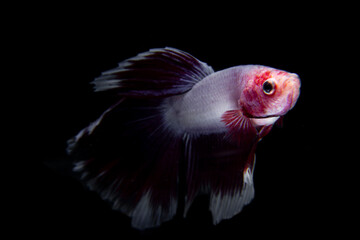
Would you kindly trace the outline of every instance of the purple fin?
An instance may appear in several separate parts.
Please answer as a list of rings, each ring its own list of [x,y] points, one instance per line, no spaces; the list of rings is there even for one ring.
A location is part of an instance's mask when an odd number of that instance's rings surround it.
[[[185,207],[185,216],[197,194],[205,193],[210,194],[210,205],[209,207],[213,217],[213,223],[217,224],[223,219],[229,219],[241,211],[243,207],[253,199],[254,195],[253,178],[252,180],[255,160],[255,150],[257,141],[246,143],[242,141],[243,145],[239,146],[238,141],[234,141],[225,134],[214,134],[210,135],[193,137],[189,136],[185,136],[185,145],[187,164],[187,193]]]
[[[257,140],[258,135],[258,131],[257,130],[252,124],[248,117],[244,116],[240,110],[230,110],[225,112],[222,116],[222,120],[226,125],[228,129],[227,137],[231,138],[233,142],[234,140],[238,145],[242,147],[247,144],[252,143]]]
[[[69,141],[68,150],[75,160],[74,171],[80,172],[82,179],[90,189],[99,193],[102,198],[112,203],[113,208],[122,212],[131,217],[133,227],[141,229],[157,226],[163,222],[169,220],[176,214],[178,195],[178,166],[181,156],[181,138],[176,137],[163,126],[160,107],[161,99],[149,99],[145,101],[140,99],[125,99],[104,112],[99,119],[83,130],[79,134]]]
[[[161,48],[142,53],[119,64],[117,68],[105,72],[93,81],[95,91],[106,91],[124,97],[120,101],[105,111],[98,119],[82,130],[73,138],[68,141],[68,152],[75,160],[74,170],[81,173],[83,180],[89,188],[99,193],[102,198],[112,203],[114,208],[126,214],[132,218],[132,225],[136,228],[142,229],[157,226],[173,217],[177,210],[179,171],[179,163],[182,156],[182,141],[181,136],[175,136],[163,123],[162,103],[165,97],[183,93],[191,89],[193,85],[213,72],[212,68],[189,54],[173,48]]]
[[[102,73],[102,75],[94,80],[95,91],[112,91],[123,96],[144,97],[151,97],[166,96],[183,93],[191,89],[194,84],[214,72],[212,68],[205,63],[198,60],[189,54],[185,52],[172,48],[166,48],[152,49],[120,63],[118,67]]]

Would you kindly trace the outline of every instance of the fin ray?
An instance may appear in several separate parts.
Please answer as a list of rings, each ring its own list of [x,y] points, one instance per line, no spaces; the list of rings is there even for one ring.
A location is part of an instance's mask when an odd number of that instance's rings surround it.
[[[141,229],[157,226],[163,222],[169,220],[176,214],[178,195],[178,163],[181,157],[181,139],[168,130],[162,122],[162,116],[158,107],[161,101],[147,101],[127,99],[105,112],[92,130],[90,135],[88,130],[82,130],[79,136],[70,142],[69,152],[75,160],[74,170],[80,173],[83,180],[90,189],[98,192],[103,199],[111,203],[114,209],[118,210],[130,216],[133,227]],[[138,108],[149,109],[137,112]],[[139,122],[140,118],[147,119]],[[126,124],[135,120],[132,124]]]
[[[183,93],[191,89],[193,85],[207,76],[214,72],[212,68],[205,63],[198,60],[189,54],[185,52],[172,48],[168,48],[151,49],[150,51],[139,54],[134,57],[119,63],[118,67],[107,71],[103,72],[101,76],[97,78],[93,81],[95,91],[107,91],[112,90],[123,96],[141,97],[166,96]]]
[[[187,136],[185,148],[185,156],[188,165],[187,170],[187,191],[184,216],[186,216],[191,205],[196,196],[202,193],[210,194],[210,203],[209,208],[212,213],[214,225],[218,223],[222,220],[230,218],[240,212],[244,206],[248,204],[254,197],[254,190],[252,176],[254,168],[256,142],[245,144],[241,140],[242,146],[237,145],[239,142],[229,138],[225,134],[215,134],[204,136]]]

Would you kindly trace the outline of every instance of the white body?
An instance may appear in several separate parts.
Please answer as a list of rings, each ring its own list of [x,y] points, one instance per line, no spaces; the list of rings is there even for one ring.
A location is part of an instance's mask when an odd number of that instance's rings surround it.
[[[225,123],[221,121],[222,115],[227,111],[241,109],[238,104],[242,87],[242,73],[247,71],[253,65],[244,65],[230,68],[216,72],[208,76],[199,82],[188,92],[183,95],[173,96],[165,100],[164,106],[164,121],[171,130],[177,133],[204,134],[225,132],[226,128]],[[274,124],[280,117],[270,117],[268,118],[249,118],[255,127]]]
[[[234,67],[211,74],[196,84],[194,86],[190,91],[182,95],[171,97],[165,100],[164,111],[165,121],[172,130],[178,133],[184,133],[184,132],[196,134],[205,133],[217,133],[226,131],[225,124],[221,121],[221,117],[226,111],[231,110],[238,109],[237,102],[240,93],[238,92],[239,76],[238,72],[239,67]]]

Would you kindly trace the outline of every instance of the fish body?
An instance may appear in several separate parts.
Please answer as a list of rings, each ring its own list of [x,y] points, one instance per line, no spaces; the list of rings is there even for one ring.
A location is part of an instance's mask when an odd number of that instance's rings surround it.
[[[169,98],[166,102],[166,122],[173,123],[177,123],[173,128],[182,129],[181,132],[207,134],[227,131],[225,123],[221,120],[227,110],[238,110],[242,112],[246,112],[254,126],[260,126],[273,124],[277,119],[293,107],[298,97],[298,90],[300,86],[299,77],[295,74],[291,74],[272,68],[256,65],[246,65],[234,67],[211,74],[199,82],[188,92],[182,95]],[[275,101],[265,99],[270,97],[263,94],[262,85],[268,79],[274,79],[279,87],[277,97]]]
[[[185,199],[184,217],[198,194],[209,194],[210,198],[209,208],[212,213],[214,224],[232,217],[254,198],[253,175],[256,145],[271,129],[273,124],[294,106],[300,94],[300,80],[296,74],[260,65],[242,65],[215,72],[211,67],[185,52],[172,48],[164,48],[151,50],[124,61],[116,68],[105,72],[93,82],[96,91],[105,91],[119,97],[118,101],[104,112],[99,118],[68,141],[68,152],[75,160],[74,170],[81,173],[89,188],[99,193],[102,198],[112,203],[114,209],[121,211],[131,217],[133,227],[143,229],[158,226],[163,222],[172,219],[177,211],[179,198]],[[179,192],[179,181],[185,181],[186,190],[184,197]]]
[[[196,84],[191,90],[184,94],[168,98],[165,102],[165,121],[171,124],[174,130],[179,129],[181,133],[204,134],[221,132],[225,131],[225,125],[221,120],[221,116],[224,114],[225,110],[236,109],[236,100],[239,96],[239,93],[235,90],[234,86],[236,83],[236,69],[228,69],[211,74]]]

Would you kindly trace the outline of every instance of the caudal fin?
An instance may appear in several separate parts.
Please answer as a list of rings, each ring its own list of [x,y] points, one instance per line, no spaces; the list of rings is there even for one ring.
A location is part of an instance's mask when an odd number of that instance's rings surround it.
[[[175,214],[177,209],[178,189],[178,165],[181,155],[181,145],[180,139],[167,130],[162,124],[162,118],[156,102],[131,101],[126,100],[117,106],[108,109],[99,119],[83,130],[79,134],[69,141],[69,152],[76,159],[74,171],[81,173],[81,178],[91,190],[98,192],[103,199],[112,203],[113,208],[122,212],[131,217],[133,227],[141,229],[157,226],[164,221],[170,220]]]
[[[98,119],[82,130],[68,142],[68,152],[75,160],[74,170],[80,173],[82,179],[90,189],[99,193],[102,198],[112,203],[113,208],[122,212],[131,217],[133,227],[141,229],[157,226],[173,217],[177,211],[178,199],[179,164],[182,157],[182,137],[176,134],[166,127],[163,117],[163,102],[166,97],[181,94],[191,89],[194,84],[213,72],[212,68],[201,62],[189,54],[173,48],[166,48],[162,49],[153,49],[123,62],[116,68],[105,72],[93,82],[96,91],[102,91],[119,96],[119,101],[103,113]]]

